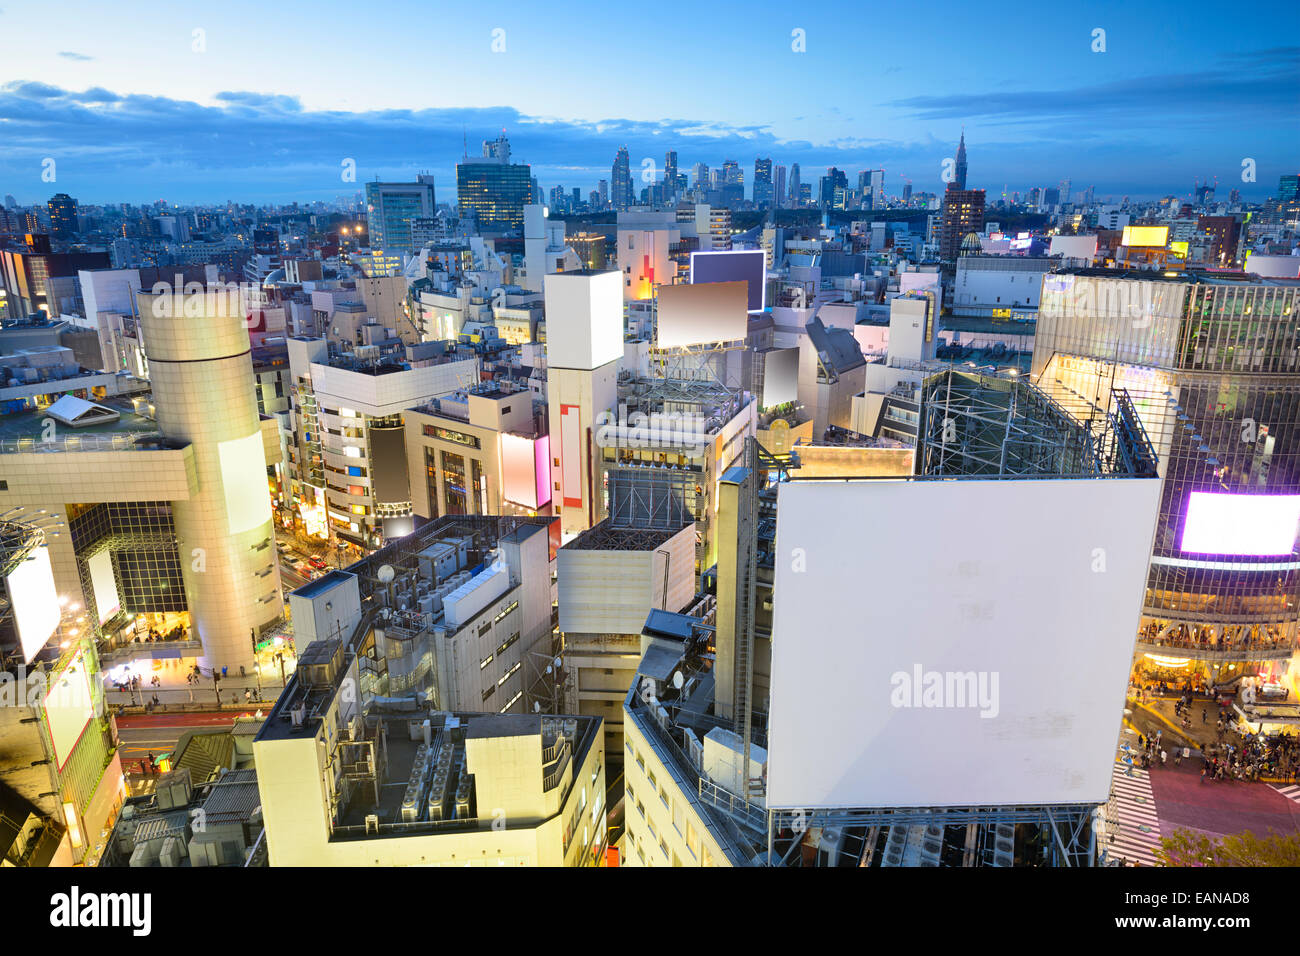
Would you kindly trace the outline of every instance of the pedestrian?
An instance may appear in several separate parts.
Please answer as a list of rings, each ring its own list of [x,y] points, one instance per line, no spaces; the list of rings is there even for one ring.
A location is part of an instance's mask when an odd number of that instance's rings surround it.
[[[1162,767],[1166,765],[1167,761],[1167,751],[1162,749],[1160,752],[1160,758]]]
[[[252,696],[250,690],[246,688],[244,694],[246,703],[251,702]]]

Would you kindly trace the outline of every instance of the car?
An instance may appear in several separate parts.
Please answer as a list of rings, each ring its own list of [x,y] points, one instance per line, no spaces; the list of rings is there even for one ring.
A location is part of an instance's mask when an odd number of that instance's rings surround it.
[[[313,555],[308,560],[309,565],[319,571],[325,571],[328,566],[324,560],[319,556]]]
[[[309,579],[311,578],[311,569],[309,565],[301,560],[292,565],[294,571],[303,577]]]

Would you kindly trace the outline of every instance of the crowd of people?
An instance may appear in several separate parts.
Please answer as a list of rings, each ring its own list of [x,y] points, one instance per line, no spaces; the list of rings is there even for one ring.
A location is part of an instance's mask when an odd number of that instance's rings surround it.
[[[1235,627],[1218,630],[1209,627],[1203,628],[1181,624],[1163,629],[1159,622],[1153,622],[1144,628],[1141,637],[1144,642],[1164,647],[1189,648],[1212,651],[1274,650],[1291,646],[1291,638],[1277,631],[1264,628]]]

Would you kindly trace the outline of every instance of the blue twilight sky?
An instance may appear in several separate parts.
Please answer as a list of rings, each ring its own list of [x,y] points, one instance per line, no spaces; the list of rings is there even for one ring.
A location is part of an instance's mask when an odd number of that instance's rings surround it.
[[[1233,6],[1207,0],[1132,3],[950,2],[873,4],[745,3],[443,3],[226,0],[219,5],[135,0],[131,3],[0,1],[0,191],[29,203],[63,190],[86,202],[311,201],[353,194],[364,180],[435,173],[440,201],[454,199],[454,167],[467,136],[472,154],[504,127],[517,161],[530,162],[542,186],[592,187],[608,173],[617,146],[628,145],[637,190],[643,161],[677,149],[680,169],[736,159],[751,183],[755,156],[801,165],[805,182],[837,164],[855,184],[858,169],[885,168],[887,192],[942,190],[941,170],[965,125],[972,185],[999,194],[1070,179],[1076,191],[1095,184],[1098,197],[1183,195],[1207,177],[1257,200],[1276,193],[1279,174],[1300,171],[1300,7],[1292,0]],[[358,184],[342,182],[341,165],[355,159]],[[1242,162],[1254,159],[1257,182],[1242,182]],[[45,158],[55,159],[55,183],[40,179]],[[1093,52],[1097,29],[1104,30],[1105,52]],[[801,30],[805,53],[792,49]]]

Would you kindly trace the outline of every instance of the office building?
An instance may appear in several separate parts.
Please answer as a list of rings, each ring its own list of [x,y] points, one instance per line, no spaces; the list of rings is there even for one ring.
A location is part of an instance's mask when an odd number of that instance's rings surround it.
[[[296,617],[311,634],[295,674],[254,742],[270,865],[603,865],[606,840],[603,734],[599,718],[554,715],[557,657],[552,631],[550,570],[554,562],[549,519],[461,517],[441,518],[346,570],[331,574],[292,594]]]
[[[404,412],[431,399],[475,384],[479,379],[479,358],[471,351],[464,355],[438,341],[406,347],[381,326],[369,324],[360,327],[365,344],[354,347],[334,347],[328,339],[289,338],[288,354],[295,413],[288,470],[291,480],[291,497],[305,529],[363,552],[412,530],[412,498],[408,475]]]
[[[627,147],[619,147],[612,167],[610,184],[611,188],[611,201],[614,208],[619,211],[629,209],[633,204],[633,188],[630,172],[630,161]]]
[[[985,190],[958,190],[951,187],[943,194],[943,204],[939,238],[939,255],[942,262],[952,262],[957,258],[964,240],[968,234],[981,232],[984,226]]]
[[[77,200],[65,193],[59,193],[46,202],[50,220],[50,233],[53,238],[59,240],[69,240],[78,232],[78,224],[77,215],[78,207]]]
[[[467,160],[457,165],[457,199],[461,218],[472,218],[481,233],[520,233],[524,226],[524,206],[539,200],[534,195],[534,185],[530,166],[526,164],[510,164],[509,148],[503,137],[484,143],[482,160],[474,162]]]
[[[369,182],[365,184],[367,224],[371,249],[391,254],[412,253],[418,248],[413,230],[415,221],[433,219],[437,208],[433,175],[420,174],[415,183],[391,183]]]
[[[755,164],[753,188],[753,201],[756,207],[761,208],[772,206],[775,198],[775,189],[772,172],[772,162],[770,158],[755,159]]]

